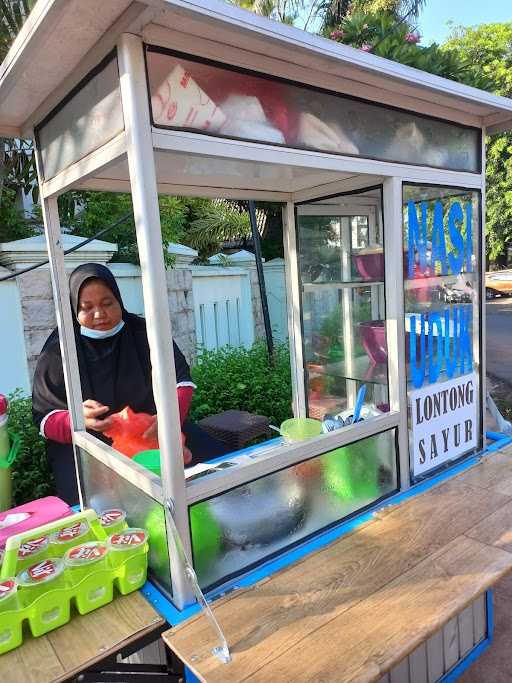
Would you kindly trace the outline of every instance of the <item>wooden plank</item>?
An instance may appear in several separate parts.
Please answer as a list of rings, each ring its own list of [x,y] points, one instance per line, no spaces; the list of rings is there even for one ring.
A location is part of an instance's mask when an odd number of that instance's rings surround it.
[[[462,480],[469,485],[483,488],[498,494],[512,496],[512,449],[509,447],[498,452],[494,455],[485,457],[479,464],[456,478],[456,480]]]
[[[339,682],[376,681],[440,628],[483,591],[512,568],[512,555],[461,536],[394,580],[355,605],[350,599],[350,592],[339,595],[331,583],[330,599],[311,588],[316,582],[311,563],[321,552],[305,561],[303,575],[310,575],[310,593],[303,595],[299,584],[289,583],[284,603],[273,578],[264,584],[265,590],[252,589],[215,609],[230,643],[233,657],[231,664],[224,665],[211,655],[212,639],[208,628],[196,619],[163,635],[166,642],[200,679],[209,682],[292,680],[296,683],[314,680]],[[379,522],[366,527],[368,544],[374,534],[383,547],[398,551],[401,544],[392,545],[391,539],[381,538]],[[318,627],[298,640],[296,636],[308,614]],[[354,606],[339,613],[338,608],[345,599]],[[268,605],[272,602],[280,604],[280,611],[272,613]],[[343,587],[343,573],[336,579]],[[356,569],[364,569],[364,564],[359,561]],[[255,617],[254,610],[260,608],[259,617]],[[378,574],[378,561],[372,567]],[[351,565],[344,565],[345,573]],[[357,590],[357,579],[352,590]]]
[[[444,652],[443,633],[441,629],[438,632],[428,639],[426,644],[427,654],[428,683],[437,683],[444,673]]]
[[[62,678],[65,671],[56,653],[47,637],[43,637],[35,639],[27,635],[24,646],[0,656],[0,681],[14,683],[48,683]]]
[[[497,547],[512,553],[512,502],[501,507],[472,528],[465,532],[467,536],[486,544]]]
[[[487,636],[487,617],[486,594],[482,594],[473,604],[474,635],[474,643],[475,645],[482,641]]]
[[[140,593],[136,592],[126,596],[118,597],[110,604],[81,617],[74,618],[65,626],[51,633],[47,637],[54,649],[65,673],[61,678],[54,678],[55,681],[64,680],[99,661],[120,648],[144,636],[165,623]]]
[[[409,674],[411,683],[427,683],[428,679],[427,660],[426,644],[424,643],[410,654],[408,659],[409,663]]]
[[[458,622],[456,617],[447,622],[443,629],[444,653],[444,666],[445,672],[449,671],[457,662],[459,658]]]
[[[470,605],[458,615],[459,648],[459,657],[462,658],[473,648],[474,642],[473,608],[474,606]]]
[[[482,489],[466,487],[463,483],[450,481],[396,508],[392,508],[379,520],[371,523],[349,536],[344,537],[328,547],[239,595],[233,594],[226,600],[215,604],[216,613],[230,643],[237,649],[248,674],[263,662],[274,658],[322,625],[326,619],[342,613],[421,561],[424,557],[450,541],[510,499],[502,496],[491,497]],[[211,638],[211,631],[203,619],[197,618],[197,633],[192,643]],[[231,610],[230,601],[235,597],[240,603],[239,610]],[[467,503],[468,499],[473,501],[469,510]],[[176,633],[186,625],[175,628]]]

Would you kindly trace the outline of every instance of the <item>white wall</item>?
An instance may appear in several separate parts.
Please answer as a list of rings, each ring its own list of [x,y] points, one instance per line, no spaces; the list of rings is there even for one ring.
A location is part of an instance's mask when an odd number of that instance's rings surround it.
[[[0,393],[7,394],[20,387],[27,394],[30,390],[30,384],[26,350],[24,337],[23,320],[19,291],[15,279],[0,282]],[[10,271],[0,267],[0,277],[10,274]]]

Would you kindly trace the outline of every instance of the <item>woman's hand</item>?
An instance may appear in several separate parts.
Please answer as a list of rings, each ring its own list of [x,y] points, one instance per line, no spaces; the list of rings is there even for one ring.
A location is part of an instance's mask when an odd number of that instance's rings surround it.
[[[151,440],[158,440],[158,422],[157,417],[155,414],[153,424],[147,429],[143,436],[144,439]],[[185,437],[183,433],[181,435],[183,454],[184,465],[189,465],[193,457],[191,452],[185,445]]]
[[[85,424],[86,428],[97,432],[103,432],[109,429],[111,425],[110,416],[101,420],[101,416],[106,414],[109,410],[109,408],[94,400],[90,399],[83,402],[83,409],[85,420]]]

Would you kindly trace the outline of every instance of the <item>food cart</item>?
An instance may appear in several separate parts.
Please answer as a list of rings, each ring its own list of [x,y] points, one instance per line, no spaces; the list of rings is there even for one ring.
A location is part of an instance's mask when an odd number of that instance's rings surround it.
[[[355,519],[435,480],[441,472],[456,472],[486,448],[484,282],[485,135],[512,128],[512,102],[271,21],[216,0],[87,0],[39,0],[0,71],[0,135],[34,138],[34,142],[82,502],[99,510],[111,507],[126,509],[133,525],[148,528],[152,539],[150,566],[153,583],[180,613],[196,599],[172,532],[173,521],[204,592],[217,595],[276,558],[282,558]],[[292,434],[229,456],[187,479],[184,471],[165,268],[160,233],[158,193],[282,202],[293,398]],[[160,437],[161,478],[86,432],[56,198],[70,189],[132,192]],[[172,508],[172,521],[165,513],[166,502]]]

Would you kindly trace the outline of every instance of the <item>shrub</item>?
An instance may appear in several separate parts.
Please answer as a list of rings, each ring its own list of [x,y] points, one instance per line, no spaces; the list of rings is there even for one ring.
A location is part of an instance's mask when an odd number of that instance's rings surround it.
[[[18,390],[9,396],[9,417],[8,428],[20,436],[22,441],[21,449],[12,467],[13,495],[14,503],[18,505],[54,493],[54,487],[53,476],[48,465],[44,440],[40,435],[32,420],[32,402],[30,397],[23,397],[22,392]]]
[[[190,418],[194,421],[231,409],[243,410],[267,416],[272,424],[279,426],[281,422],[292,416],[291,371],[288,344],[276,345],[274,357],[274,365],[270,366],[265,343],[258,342],[250,349],[229,347],[215,351],[201,351],[196,364],[192,369],[192,378],[197,386],[190,412]]]

